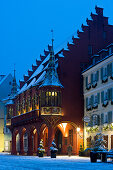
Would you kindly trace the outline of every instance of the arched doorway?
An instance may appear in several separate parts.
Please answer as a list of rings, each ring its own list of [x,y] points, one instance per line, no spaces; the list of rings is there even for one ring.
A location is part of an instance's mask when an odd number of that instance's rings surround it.
[[[27,153],[28,149],[28,135],[26,131],[25,132],[23,137],[24,145],[24,152]]]
[[[20,137],[19,132],[16,136],[16,150],[18,154],[20,151]]]
[[[62,152],[62,134],[60,130],[58,128],[55,134],[55,139],[58,150],[58,154],[61,154]]]

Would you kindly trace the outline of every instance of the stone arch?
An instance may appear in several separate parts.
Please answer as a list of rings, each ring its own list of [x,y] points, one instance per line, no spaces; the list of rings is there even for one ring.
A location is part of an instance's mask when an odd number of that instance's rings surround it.
[[[48,146],[48,128],[46,124],[44,123],[43,123],[40,128],[39,137],[39,143],[37,144],[39,144],[41,139],[43,139],[43,143],[45,150],[45,152],[47,152]]]
[[[28,155],[32,155],[37,153],[38,141],[38,137],[37,130],[36,126],[33,125],[29,127],[28,132],[28,153],[27,151]]]
[[[62,154],[67,154],[67,149],[70,144],[71,144],[73,150],[73,154],[76,154],[77,152],[78,145],[78,141],[77,136],[78,138],[77,133],[77,126],[74,122],[68,121],[61,121],[56,125],[55,130],[55,136],[59,128],[60,132],[61,130],[62,136],[62,147],[63,145],[62,150]],[[58,140],[57,138],[56,141]],[[59,143],[58,141],[57,143]]]
[[[19,133],[18,129],[14,129],[13,133],[12,134],[12,149],[11,154],[16,155],[17,153],[17,145],[16,138],[18,133],[19,135]]]

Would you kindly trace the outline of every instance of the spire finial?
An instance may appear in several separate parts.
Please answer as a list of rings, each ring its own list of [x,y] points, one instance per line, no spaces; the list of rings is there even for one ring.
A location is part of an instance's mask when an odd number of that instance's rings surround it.
[[[52,37],[52,51],[53,49],[53,40],[54,42],[53,35],[53,29],[51,29]]]
[[[15,77],[15,71],[16,73],[15,67],[15,63],[14,66],[14,79]]]

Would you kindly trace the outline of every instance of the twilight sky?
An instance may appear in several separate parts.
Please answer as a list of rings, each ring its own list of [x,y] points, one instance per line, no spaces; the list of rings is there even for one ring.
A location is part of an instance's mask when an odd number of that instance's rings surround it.
[[[54,31],[54,48],[64,47],[64,43],[68,42],[71,38],[73,34],[76,35],[76,31],[81,28],[82,23],[86,25],[86,18],[90,18],[90,14],[91,12],[95,13],[95,5],[99,6],[104,8],[104,16],[109,16],[109,24],[113,24],[113,0],[1,0],[0,3],[0,74],[5,74],[12,73],[13,75],[14,63],[16,66],[16,74],[17,80],[22,79],[24,74],[27,74],[27,70],[31,68],[32,64],[35,64],[36,59],[39,58],[40,54],[43,54],[43,49],[47,49],[47,45],[51,43],[51,29],[55,30]]]

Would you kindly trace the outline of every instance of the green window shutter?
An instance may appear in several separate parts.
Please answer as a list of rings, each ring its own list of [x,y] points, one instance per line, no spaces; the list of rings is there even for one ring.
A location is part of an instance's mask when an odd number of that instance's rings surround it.
[[[97,96],[98,100],[98,104],[100,104],[100,93],[98,93]]]
[[[110,66],[108,63],[107,68],[107,76],[109,76],[110,72],[109,66]]]
[[[91,75],[91,84],[93,84],[93,79],[94,75],[92,73]]]
[[[104,123],[104,114],[102,112],[101,117],[101,125],[105,124]]]
[[[88,86],[88,78],[87,76],[85,82],[86,80],[86,89]]]
[[[111,100],[113,100],[113,88],[111,88]]]
[[[109,112],[108,113],[108,123],[112,123],[112,111],[111,111]]]
[[[101,94],[101,103],[105,102],[104,101],[104,91],[102,91]]]
[[[103,80],[103,68],[101,68],[101,80]]]
[[[91,98],[91,105],[93,108],[94,102],[94,95],[92,95]]]
[[[88,97],[86,97],[86,110],[88,106]]]
[[[111,88],[109,89],[108,90],[108,100],[112,100],[112,88]]]
[[[101,116],[97,115],[97,124],[99,127],[100,123],[100,117]]]
[[[109,76],[112,76],[112,63],[110,63],[109,66]]]
[[[96,82],[100,81],[99,80],[99,71],[97,71],[96,74]]]

